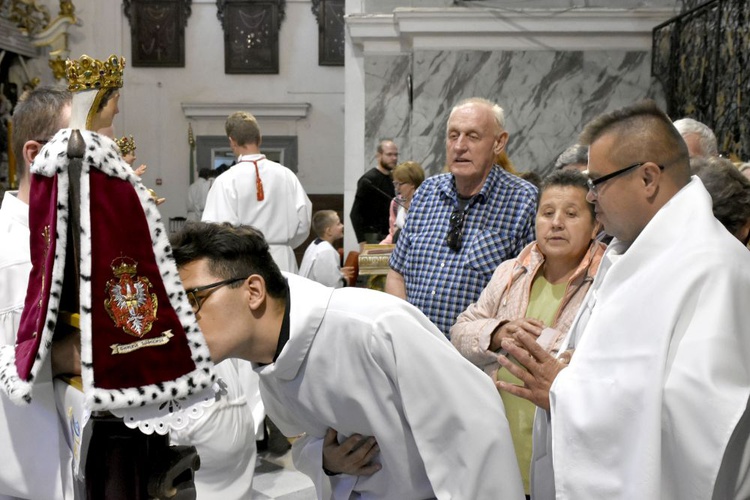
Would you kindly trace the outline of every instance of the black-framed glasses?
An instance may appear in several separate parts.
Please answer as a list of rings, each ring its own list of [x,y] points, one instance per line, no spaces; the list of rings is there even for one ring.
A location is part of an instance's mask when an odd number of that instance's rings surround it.
[[[587,182],[588,188],[592,193],[597,194],[597,186],[611,179],[621,175],[633,169],[634,169],[639,167],[649,162],[640,162],[628,166],[605,175],[595,179],[587,178]],[[663,171],[664,166],[660,165],[656,165]],[[588,178],[588,169],[584,173]]]
[[[461,249],[462,243],[462,235],[466,212],[462,209],[456,208],[452,213],[449,220],[449,230],[446,236],[446,245],[453,251],[457,252]]]
[[[237,277],[224,280],[210,284],[186,290],[188,300],[193,309],[194,314],[198,314],[204,301],[211,295],[207,294],[204,296],[198,296],[197,293],[202,291],[211,290],[247,279],[247,277]]]

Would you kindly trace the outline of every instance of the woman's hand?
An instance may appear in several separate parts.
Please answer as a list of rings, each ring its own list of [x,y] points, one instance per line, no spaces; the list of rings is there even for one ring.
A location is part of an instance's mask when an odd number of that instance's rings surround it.
[[[538,338],[544,328],[544,323],[536,319],[528,318],[520,318],[515,320],[504,323],[492,333],[490,340],[489,351],[498,351],[501,347],[502,340],[506,338],[511,339],[520,332],[526,332]]]

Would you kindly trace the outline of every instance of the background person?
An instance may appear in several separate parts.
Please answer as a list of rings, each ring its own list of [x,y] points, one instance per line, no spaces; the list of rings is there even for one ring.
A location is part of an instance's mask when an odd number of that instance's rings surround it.
[[[432,176],[423,183],[415,194],[409,210],[408,223],[401,232],[391,257],[385,290],[414,304],[447,336],[458,315],[477,299],[500,263],[516,256],[533,238],[533,223],[537,199],[536,187],[492,163],[494,159],[504,148],[509,134],[504,128],[504,114],[501,107],[485,99],[471,98],[461,102],[452,109],[446,127],[446,156],[449,173]]]
[[[28,405],[17,406],[0,390],[0,445],[2,465],[0,469],[0,499],[31,499],[70,500],[74,499],[73,452],[67,444],[56,406],[53,385],[53,375],[57,373],[73,373],[75,368],[57,363],[63,360],[74,362],[76,351],[60,351],[61,343],[55,342],[34,389],[34,397]],[[67,126],[70,116],[71,95],[68,91],[44,87],[39,87],[23,94],[17,104],[11,120],[13,133],[11,146],[18,161],[19,188],[17,192],[6,191],[0,211],[0,345],[14,345],[24,304],[31,269],[29,215],[30,183],[30,166],[48,139],[53,137],[58,130]]]
[[[201,168],[198,172],[198,177],[193,184],[189,185],[187,196],[187,220],[198,221],[202,219],[207,197],[212,183],[211,170],[207,168]]]
[[[424,180],[425,176],[424,171],[418,162],[407,161],[396,166],[392,173],[393,181],[393,185],[397,195],[391,202],[390,208],[389,229],[388,236],[379,243],[384,244],[394,244],[397,240],[397,236],[403,228],[405,224],[408,211],[414,194]]]
[[[378,144],[376,156],[376,166],[368,171],[358,180],[355,197],[350,213],[350,217],[361,251],[366,243],[377,243],[384,239],[389,231],[389,223],[388,212],[390,201],[395,195],[391,174],[398,161],[398,148],[392,140],[383,140]]]
[[[675,127],[681,135],[686,144],[690,158],[700,157],[707,158],[719,155],[717,140],[712,129],[706,125],[698,121],[691,118],[683,118],[673,122]]]
[[[746,246],[750,243],[750,180],[741,173],[730,160],[718,157],[712,157],[707,159],[699,158],[692,159],[690,163],[692,173],[699,177],[712,198],[714,216],[724,225],[726,229]]]
[[[332,245],[337,241],[343,238],[344,227],[337,213],[332,210],[324,210],[316,212],[313,216],[312,225],[317,237],[307,248],[301,263],[299,275],[333,288],[340,288],[348,284],[354,273],[354,267],[340,268],[340,254]]]
[[[536,241],[527,246],[517,258],[506,261],[500,265],[477,301],[461,313],[451,331],[451,341],[460,353],[493,378],[512,383],[521,383],[505,369],[501,369],[497,359],[503,338],[511,338],[516,331],[523,330],[539,340],[550,354],[556,355],[593,280],[606,246],[594,239],[598,229],[593,208],[586,200],[588,189],[585,177],[577,171],[558,170],[546,177],[542,183],[536,218]],[[501,391],[526,492],[530,494],[529,473],[532,451],[532,431],[535,409],[534,405],[505,391]]]
[[[261,130],[254,115],[244,112],[235,112],[228,117],[225,126],[231,149],[237,157],[237,163],[215,179],[208,193],[202,221],[227,222],[235,225],[250,224],[262,231],[270,246],[274,259],[281,269],[290,272],[297,272],[298,268],[293,249],[302,244],[309,236],[312,205],[296,175],[289,169],[266,158],[260,151],[262,141]]]

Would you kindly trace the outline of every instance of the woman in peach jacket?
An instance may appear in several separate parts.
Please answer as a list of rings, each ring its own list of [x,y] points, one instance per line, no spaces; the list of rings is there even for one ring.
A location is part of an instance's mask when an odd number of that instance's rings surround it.
[[[501,263],[477,301],[460,314],[451,331],[451,341],[461,354],[496,380],[521,383],[505,369],[499,369],[498,356],[502,354],[500,346],[502,339],[513,336],[517,331],[525,331],[537,337],[539,342],[551,353],[556,354],[593,280],[606,246],[595,240],[598,228],[593,208],[586,200],[588,189],[585,176],[577,171],[555,171],[542,182],[536,220],[536,241],[524,248],[517,258]],[[534,404],[501,391],[527,495],[529,491],[528,475],[531,456],[531,438],[534,414]]]

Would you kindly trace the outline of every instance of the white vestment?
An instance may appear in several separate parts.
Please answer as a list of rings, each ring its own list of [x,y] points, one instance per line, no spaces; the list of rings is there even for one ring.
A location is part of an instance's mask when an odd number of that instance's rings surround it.
[[[246,396],[248,389],[244,386],[254,378],[248,376],[248,371],[256,380],[255,384],[257,388],[257,376],[251,371],[249,362],[237,359],[229,359],[215,365],[215,374],[225,382],[227,394],[222,396],[215,404],[205,409],[205,415],[197,420],[190,420],[186,429],[171,432],[171,440],[175,444],[196,446],[201,462],[200,468],[195,474],[195,483],[197,498],[201,500],[243,500],[251,498],[253,476],[257,458],[253,413]]]
[[[316,239],[307,247],[300,266],[299,275],[333,288],[341,288],[344,284],[344,278],[341,272],[339,263],[340,259],[339,253],[329,242],[320,239]]]
[[[293,249],[303,243],[309,235],[312,205],[296,175],[289,169],[258,154],[241,156],[235,165],[215,179],[209,192],[202,220],[216,222],[229,222],[235,225],[241,224],[250,225],[261,231],[269,245],[272,257],[282,271],[296,272],[298,268]],[[255,165],[256,160],[264,191],[264,200],[257,201]]]
[[[206,179],[199,177],[196,181],[189,186],[187,196],[187,220],[194,221],[201,221],[205,206],[208,193],[212,183],[210,179]]]
[[[570,365],[557,376],[550,393],[554,479],[557,499],[601,499],[678,500],[750,497],[747,460],[748,426],[736,427],[747,410],[750,382],[750,253],[712,216],[712,201],[699,179],[695,178],[658,212],[627,250],[617,239],[609,247],[595,281],[569,333],[569,346],[576,348]]]
[[[17,407],[0,390],[0,499],[11,497],[45,500],[73,499],[72,454],[66,442],[56,407],[50,362],[47,362],[35,384],[32,402],[27,405]],[[28,205],[17,199],[13,192],[6,192],[0,210],[0,344],[14,344],[24,302],[31,264],[30,259],[28,217]]]
[[[293,443],[295,466],[313,479],[319,498],[404,499],[523,499],[523,489],[507,422],[500,396],[489,378],[461,356],[430,321],[421,312],[407,302],[377,291],[354,288],[332,289],[294,275],[287,275],[290,289],[290,338],[275,363],[255,368],[260,376],[261,392],[269,415],[286,436],[305,435]],[[322,466],[322,443],[328,427],[337,430],[339,442],[356,433],[375,437],[380,449],[376,459],[383,468],[371,476],[325,475]]]

